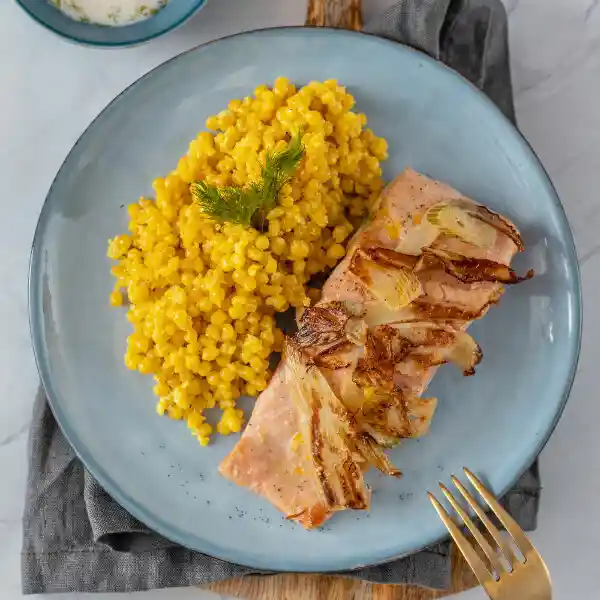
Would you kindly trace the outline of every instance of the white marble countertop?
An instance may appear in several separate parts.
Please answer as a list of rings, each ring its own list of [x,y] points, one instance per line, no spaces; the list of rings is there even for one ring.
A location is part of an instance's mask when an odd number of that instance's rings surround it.
[[[180,30],[150,44],[135,49],[106,51],[74,47],[40,28],[12,2],[0,2],[0,180],[2,192],[0,228],[0,313],[2,321],[0,348],[0,469],[4,477],[0,489],[0,597],[6,600],[21,598],[20,575],[21,518],[26,471],[26,432],[38,379],[30,345],[26,295],[29,251],[38,215],[51,181],[68,151],[88,123],[114,96],[142,74],[171,57],[202,42],[242,30],[303,22],[306,0],[221,0],[210,2],[200,15]],[[576,381],[562,420],[542,456],[541,469],[545,488],[538,528],[531,536],[549,564],[558,598],[589,600],[600,596],[597,574],[597,539],[600,521],[593,495],[600,497],[600,470],[593,458],[600,456],[600,416],[594,354],[596,336],[600,337],[600,314],[593,303],[600,295],[600,202],[595,185],[600,183],[600,3],[596,0],[505,0],[509,13],[514,86],[519,125],[539,155],[557,187],[573,229],[581,264],[586,311],[582,354]],[[156,600],[219,597],[196,589],[149,591],[145,597]],[[366,19],[393,0],[364,0]],[[484,598],[482,590],[473,590],[460,597],[464,599]],[[117,595],[107,594],[105,600],[115,600]],[[53,596],[75,599],[81,595]]]

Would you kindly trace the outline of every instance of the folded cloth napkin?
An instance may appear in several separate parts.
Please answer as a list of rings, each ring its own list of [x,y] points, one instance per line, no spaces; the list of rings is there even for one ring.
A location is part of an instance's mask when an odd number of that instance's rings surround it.
[[[57,426],[44,394],[41,390],[35,402],[30,438],[29,476],[23,525],[22,582],[23,593],[136,591],[164,587],[199,585],[222,579],[258,573],[254,570],[222,561],[177,545],[151,531],[129,514],[103,490],[81,463]],[[508,56],[506,15],[500,0],[402,0],[368,25],[365,31],[411,45],[443,61],[466,77],[488,95],[510,119],[514,118]],[[450,583],[450,543],[446,542],[399,560],[383,565],[340,574],[379,583],[403,583],[445,589]],[[537,464],[533,464],[502,501],[524,529],[535,529],[540,490]]]

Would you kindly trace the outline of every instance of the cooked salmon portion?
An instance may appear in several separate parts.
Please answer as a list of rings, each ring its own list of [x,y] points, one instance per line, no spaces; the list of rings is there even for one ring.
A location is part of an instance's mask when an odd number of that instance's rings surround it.
[[[471,321],[482,317],[501,296],[505,286],[532,277],[532,272],[520,278],[508,267],[514,254],[524,248],[518,231],[510,221],[467,198],[449,186],[408,169],[386,187],[367,222],[348,244],[347,254],[324,284],[321,301],[300,315],[298,333],[286,341],[284,356],[267,389],[259,396],[251,418],[238,444],[220,465],[220,472],[232,481],[263,496],[288,517],[309,528],[317,526],[337,510],[368,508],[370,496],[362,474],[371,465],[392,476],[399,473],[382,450],[396,444],[403,438],[422,435],[427,431],[437,400],[422,396],[440,364],[451,361],[467,375],[472,374],[483,353],[466,331]]]
[[[280,365],[267,388],[262,392],[257,400],[252,416],[239,442],[221,464],[220,471],[228,479],[263,496],[286,515],[303,515],[300,519],[308,526],[321,524],[328,513],[327,507],[320,499],[317,487],[311,476],[310,453],[300,451],[299,432],[300,428],[298,411],[290,397],[290,392],[285,380],[284,365]]]

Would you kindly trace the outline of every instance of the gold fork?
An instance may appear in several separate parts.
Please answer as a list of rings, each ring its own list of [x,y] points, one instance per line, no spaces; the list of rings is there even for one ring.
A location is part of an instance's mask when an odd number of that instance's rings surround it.
[[[489,563],[485,563],[445,509],[432,494],[428,493],[430,500],[450,534],[480,583],[492,600],[551,600],[551,584],[548,569],[540,555],[515,521],[500,505],[491,493],[472,472],[464,468],[465,474],[511,537],[522,558],[517,558],[510,543],[490,520],[473,496],[455,476],[450,476],[453,483],[481,521],[495,542],[496,548],[493,548],[444,484],[440,483],[440,488],[487,558]]]

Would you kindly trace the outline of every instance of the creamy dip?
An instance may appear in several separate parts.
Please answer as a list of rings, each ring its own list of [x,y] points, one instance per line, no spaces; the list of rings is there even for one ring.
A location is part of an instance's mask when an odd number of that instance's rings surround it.
[[[168,0],[50,0],[55,6],[72,19],[79,21],[112,26],[124,26],[148,18],[155,14],[166,5]]]

